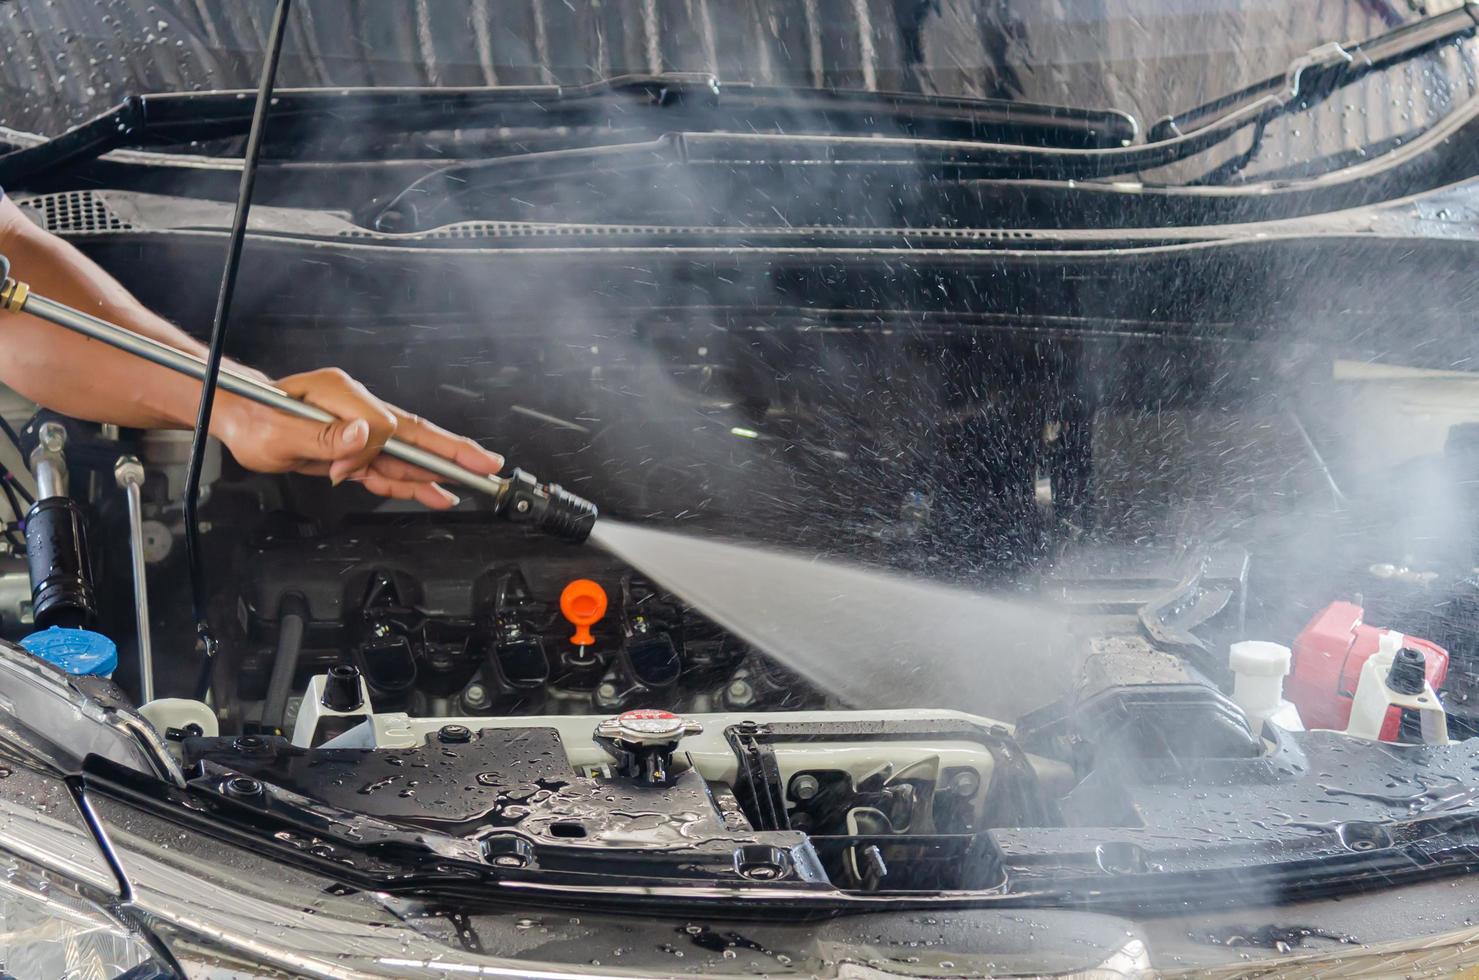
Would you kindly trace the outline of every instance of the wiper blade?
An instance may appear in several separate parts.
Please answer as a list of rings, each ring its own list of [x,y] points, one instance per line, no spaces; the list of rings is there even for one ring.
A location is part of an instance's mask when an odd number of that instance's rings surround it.
[[[1081,108],[1039,103],[979,98],[933,96],[907,93],[877,92],[849,89],[796,89],[744,85],[734,96],[726,86],[725,103],[749,103],[752,112],[766,106],[774,112],[790,112],[799,124],[820,119],[838,123],[832,131],[846,134],[849,130],[937,139],[979,140],[1068,149],[1099,149],[1125,146],[1137,139],[1139,126],[1134,116],[1118,110]]]
[[[1479,3],[1469,0],[1463,6],[1410,23],[1365,41],[1321,44],[1293,61],[1285,72],[1158,121],[1148,130],[1147,139],[1151,144],[1199,133],[1216,127],[1262,125],[1287,112],[1303,110],[1369,74],[1417,57],[1458,39],[1473,34],[1479,26]]]
[[[843,90],[756,86],[746,82],[722,83],[716,76],[698,72],[619,76],[582,86],[531,86],[278,89],[273,97],[273,142],[287,145],[334,128],[347,132],[368,125],[377,133],[530,126],[547,127],[592,125],[704,132],[724,129],[798,131],[825,125],[830,132],[846,134],[884,133],[923,138],[970,140],[1077,149],[1120,147],[1134,140],[1139,128],[1134,117],[1123,112],[1000,100]],[[115,149],[177,146],[244,135],[250,122],[252,101],[243,90],[132,95],[107,112],[42,143],[0,155],[0,186],[18,187],[33,175],[53,175],[58,168],[87,162]],[[663,110],[657,116],[641,115],[643,109]]]

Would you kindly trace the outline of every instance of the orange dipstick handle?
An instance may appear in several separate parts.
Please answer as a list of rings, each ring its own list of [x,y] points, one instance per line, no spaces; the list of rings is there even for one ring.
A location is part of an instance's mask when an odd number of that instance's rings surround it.
[[[587,579],[578,579],[570,582],[563,591],[560,598],[560,609],[565,618],[577,628],[570,643],[583,647],[594,644],[594,638],[589,628],[604,616],[608,605],[608,599],[605,591],[597,582]]]

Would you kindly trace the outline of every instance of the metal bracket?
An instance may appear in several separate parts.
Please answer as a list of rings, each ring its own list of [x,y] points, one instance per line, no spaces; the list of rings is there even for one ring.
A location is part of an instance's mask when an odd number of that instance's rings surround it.
[[[369,689],[363,677],[359,677],[361,704],[350,710],[337,710],[325,704],[325,691],[329,675],[319,674],[311,677],[295,720],[291,741],[293,745],[303,748],[309,748],[361,722],[369,721],[373,715]],[[326,722],[339,730],[330,734]]]

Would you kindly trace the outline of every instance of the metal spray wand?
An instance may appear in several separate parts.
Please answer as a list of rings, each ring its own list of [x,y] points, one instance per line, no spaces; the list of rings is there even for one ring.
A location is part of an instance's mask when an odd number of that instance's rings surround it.
[[[542,484],[532,475],[517,468],[506,476],[481,475],[441,456],[392,437],[382,449],[386,454],[430,471],[451,482],[482,493],[492,499],[494,513],[513,522],[526,523],[543,532],[576,543],[588,538],[598,515],[596,505],[554,484]],[[0,308],[31,315],[200,381],[206,378],[206,361],[109,322],[32,292],[26,284],[9,277],[9,260],[0,254]],[[274,386],[223,368],[219,373],[219,387],[250,400],[299,417],[323,423],[336,421],[335,415],[294,398]]]

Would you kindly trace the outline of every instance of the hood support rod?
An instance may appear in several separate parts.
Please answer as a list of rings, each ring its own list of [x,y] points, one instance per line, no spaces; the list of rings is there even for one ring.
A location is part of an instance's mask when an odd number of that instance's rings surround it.
[[[192,604],[203,661],[195,695],[203,700],[209,691],[217,644],[209,623],[208,596],[205,582],[198,513],[200,483],[227,330],[254,188],[263,134],[281,54],[291,0],[277,0],[246,147],[238,195],[212,329],[184,493],[184,525],[191,580]]]

